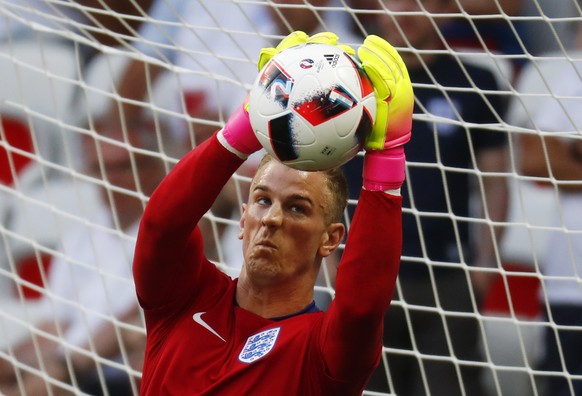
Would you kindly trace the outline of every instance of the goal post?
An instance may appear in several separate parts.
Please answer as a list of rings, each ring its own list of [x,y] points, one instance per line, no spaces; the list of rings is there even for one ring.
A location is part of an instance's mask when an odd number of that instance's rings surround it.
[[[259,50],[283,38],[282,30],[312,19],[321,31],[337,31],[341,41],[356,47],[363,36],[380,32],[379,17],[424,16],[434,24],[441,46],[432,49],[416,48],[407,40],[397,48],[423,62],[430,54],[447,54],[458,62],[461,73],[476,67],[494,77],[497,91],[482,89],[469,72],[467,86],[412,81],[415,88],[440,91],[445,98],[467,91],[483,98],[483,104],[497,99],[508,109],[485,126],[461,117],[444,102],[431,107],[417,99],[414,121],[432,126],[434,144],[433,161],[408,160],[408,172],[427,167],[441,174],[448,209],[442,212],[427,211],[413,198],[403,212],[417,221],[422,255],[403,255],[403,261],[427,268],[434,297],[438,302],[442,287],[434,276],[435,268],[455,267],[467,281],[472,312],[449,310],[446,305],[425,306],[407,300],[400,288],[393,303],[411,327],[416,313],[437,314],[444,327],[443,338],[452,346],[458,336],[449,326],[449,321],[471,319],[478,328],[477,348],[482,357],[472,360],[449,353],[425,353],[410,332],[411,348],[400,349],[385,345],[379,367],[364,395],[398,394],[393,389],[396,357],[413,360],[418,370],[418,386],[431,395],[428,366],[444,361],[462,378],[464,371],[477,367],[484,372],[480,380],[486,395],[543,395],[547,377],[560,378],[573,388],[582,373],[565,370],[543,371],[544,332],[582,334],[582,324],[565,325],[545,309],[554,301],[582,304],[580,289],[582,222],[572,207],[581,203],[580,178],[560,175],[553,152],[557,145],[568,146],[570,155],[582,162],[582,137],[578,103],[582,103],[582,48],[576,48],[578,25],[582,26],[582,12],[577,2],[526,0],[520,10],[508,12],[502,0],[491,0],[486,11],[473,10],[462,0],[451,0],[452,12],[433,14],[427,0],[314,1],[228,0],[159,0],[105,1],[22,0],[1,2],[0,12],[0,114],[0,393],[26,392],[25,378],[36,375],[45,391],[60,389],[81,393],[102,388],[105,394],[117,394],[105,386],[112,373],[125,378],[124,387],[130,393],[138,394],[145,327],[133,290],[131,265],[137,222],[151,192],[150,181],[168,172],[185,153],[222,125],[243,99],[253,81]],[[206,214],[202,225],[207,253],[219,268],[235,278],[242,262],[238,222],[256,161],[254,157],[233,176],[216,205]],[[475,160],[469,168],[442,161],[447,148],[438,144],[439,134],[455,129],[468,133],[480,127],[486,133],[507,137],[507,168],[495,173],[481,169]],[[422,232],[424,223],[436,218],[448,221],[456,233],[458,260],[433,259],[426,247],[439,236]],[[463,235],[465,228],[490,234],[493,263],[481,268],[467,258]],[[488,179],[502,179],[509,189],[507,216],[500,220],[479,208],[492,197],[485,192]],[[334,297],[334,279],[337,262],[335,255],[324,264],[316,285],[316,302],[324,308]],[[466,175],[472,186],[467,215],[457,213],[449,198],[457,193],[445,183],[451,174]],[[523,172],[523,141],[538,140],[547,174],[535,175]],[[113,109],[129,111],[119,119],[121,127],[115,135],[99,134],[103,116]],[[55,351],[64,372],[56,372],[44,357],[46,350]],[[563,264],[558,270],[550,260],[552,251],[559,247]],[[345,219],[348,230],[357,197],[351,197]],[[474,279],[489,274],[487,289],[480,292]],[[131,111],[136,109],[148,122],[136,126]],[[567,345],[556,345],[563,366]],[[149,132],[136,138],[135,127]],[[569,83],[558,81],[560,75],[567,76]],[[112,172],[111,163],[124,164]]]

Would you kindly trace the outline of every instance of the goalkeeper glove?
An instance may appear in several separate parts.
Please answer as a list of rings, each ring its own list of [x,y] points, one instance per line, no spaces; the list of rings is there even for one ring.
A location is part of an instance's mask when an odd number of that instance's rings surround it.
[[[413,106],[414,108],[414,96],[411,82],[406,66],[397,51],[386,40],[374,35],[370,35],[364,41],[362,46],[358,48],[358,57],[374,88],[377,104],[377,113],[372,132],[365,142],[364,147],[365,151],[363,171],[363,187],[368,190],[386,190],[399,189],[404,181],[405,177],[405,154],[403,145],[409,141],[411,137]]]

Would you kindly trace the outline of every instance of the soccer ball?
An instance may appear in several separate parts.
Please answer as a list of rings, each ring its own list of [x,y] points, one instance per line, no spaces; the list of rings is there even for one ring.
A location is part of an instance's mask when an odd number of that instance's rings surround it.
[[[296,169],[308,171],[324,170],[342,165],[358,154],[364,141],[371,131],[376,115],[376,101],[371,83],[357,60],[336,46],[312,43],[288,48],[275,55],[261,70],[250,91],[247,107],[254,132],[264,149],[281,162]]]

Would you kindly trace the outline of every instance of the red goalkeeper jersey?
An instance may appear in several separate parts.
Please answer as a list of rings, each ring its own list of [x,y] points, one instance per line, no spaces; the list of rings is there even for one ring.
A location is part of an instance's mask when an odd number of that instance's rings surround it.
[[[235,299],[236,280],[232,280],[204,257],[202,236],[196,224],[212,204],[224,185],[243,161],[223,147],[214,136],[186,155],[167,176],[152,196],[141,223],[134,260],[134,275],[138,297],[145,313],[147,332],[147,344],[141,391],[142,395],[325,395],[359,395],[381,357],[383,316],[389,305],[398,271],[401,249],[401,199],[381,192],[363,191],[350,229],[335,285],[336,295],[326,312],[308,312],[274,320],[261,317],[237,306]],[[328,362],[334,362],[335,372],[330,371]]]

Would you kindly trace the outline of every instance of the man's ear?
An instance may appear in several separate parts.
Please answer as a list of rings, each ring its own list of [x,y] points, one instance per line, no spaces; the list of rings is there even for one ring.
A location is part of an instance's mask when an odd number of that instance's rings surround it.
[[[323,234],[322,238],[322,242],[320,246],[319,251],[320,256],[325,257],[329,256],[333,251],[335,251],[342,241],[345,234],[345,226],[341,223],[332,223],[327,227],[327,231]]]
[[[248,204],[244,203],[242,205],[242,212],[241,217],[239,221],[239,225],[240,229],[239,230],[238,239],[241,240],[243,239],[243,234],[245,218],[245,214],[247,209],[247,205]]]

